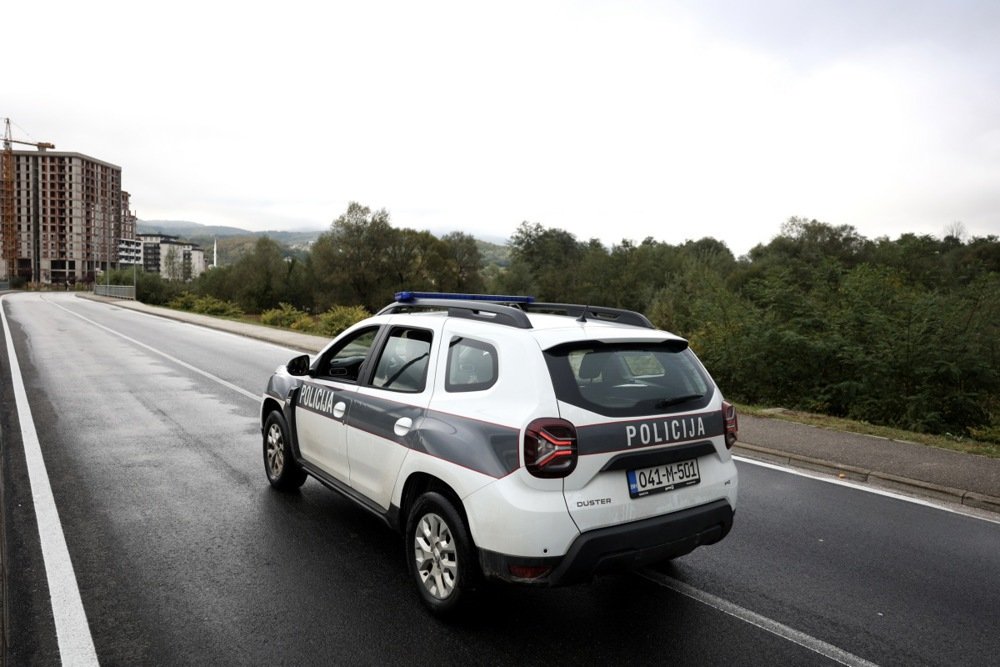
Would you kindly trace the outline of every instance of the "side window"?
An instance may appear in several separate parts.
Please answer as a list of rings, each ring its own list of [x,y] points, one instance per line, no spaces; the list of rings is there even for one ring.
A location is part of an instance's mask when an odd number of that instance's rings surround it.
[[[489,388],[495,384],[498,374],[498,359],[496,349],[491,344],[466,338],[455,337],[450,341],[446,373],[446,391],[455,392],[482,391]]]
[[[420,392],[425,388],[430,349],[433,335],[429,330],[401,327],[394,327],[390,332],[377,363],[372,385],[379,388],[405,392]]]
[[[373,344],[378,331],[378,327],[371,327],[360,330],[327,352],[320,361],[317,372],[320,377],[346,382],[357,383],[362,364]]]

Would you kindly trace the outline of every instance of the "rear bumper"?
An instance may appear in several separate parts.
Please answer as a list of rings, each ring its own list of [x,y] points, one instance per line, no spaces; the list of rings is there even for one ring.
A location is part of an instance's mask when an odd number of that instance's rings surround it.
[[[490,577],[519,582],[555,586],[586,582],[595,575],[615,571],[634,569],[683,555],[700,546],[716,543],[725,537],[732,527],[734,511],[726,500],[718,500],[708,504],[665,515],[582,533],[574,540],[565,556],[556,558],[524,558],[484,551],[479,554],[484,574]],[[511,568],[524,567],[551,568],[545,575],[532,579],[521,578],[512,574]]]

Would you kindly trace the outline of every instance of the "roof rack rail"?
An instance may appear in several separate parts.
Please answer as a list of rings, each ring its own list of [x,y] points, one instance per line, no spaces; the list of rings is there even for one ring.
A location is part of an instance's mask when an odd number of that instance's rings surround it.
[[[471,295],[485,298],[475,299],[463,299],[462,295],[446,296],[442,294],[428,293],[440,298],[424,298],[411,293],[403,292],[396,295],[397,301],[380,310],[377,315],[424,310],[445,310],[449,316],[490,322],[522,329],[532,329],[532,324],[523,310],[506,303],[517,303],[521,305],[528,303],[524,301],[508,301],[513,297],[491,297],[487,295]],[[500,300],[495,302],[486,298]],[[532,297],[519,297],[523,299]]]
[[[590,319],[597,321],[652,329],[656,328],[647,317],[638,312],[624,309],[575,304],[536,302],[532,296],[493,295],[402,291],[395,294],[396,301],[379,311],[377,315],[424,310],[445,310],[449,316],[490,322],[523,329],[533,328],[526,313],[539,313],[572,316],[584,322]]]
[[[529,312],[573,316],[585,322],[588,318],[598,321],[614,323],[652,329],[656,328],[646,316],[638,312],[624,309],[575,304],[536,302],[531,302],[519,305],[524,311]]]

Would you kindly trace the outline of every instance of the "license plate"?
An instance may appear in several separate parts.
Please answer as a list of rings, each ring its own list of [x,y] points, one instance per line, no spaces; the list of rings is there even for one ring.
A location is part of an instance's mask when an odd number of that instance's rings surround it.
[[[697,459],[687,460],[658,466],[627,471],[627,477],[630,496],[635,499],[653,493],[664,492],[698,484],[700,480],[700,473]]]

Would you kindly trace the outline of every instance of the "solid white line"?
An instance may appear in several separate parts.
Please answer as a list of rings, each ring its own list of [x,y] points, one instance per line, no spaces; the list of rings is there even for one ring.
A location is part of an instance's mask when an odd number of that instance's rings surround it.
[[[994,518],[985,511],[978,513],[974,509],[961,505],[951,505],[900,493],[852,480],[846,480],[816,472],[803,470],[780,464],[734,455],[733,460],[827,483],[850,488],[865,492],[932,508],[991,523],[1000,524],[1000,519]]]
[[[97,327],[162,357],[170,361],[232,390],[254,401],[260,401],[260,395],[248,391],[219,377],[205,371],[155,348],[101,324],[52,301],[46,301],[68,313]]]
[[[642,570],[638,574],[649,580],[775,635],[839,663],[852,667],[874,667],[876,664],[816,638],[733,603],[696,588],[662,573],[650,570]]]
[[[14,347],[10,329],[0,297],[0,313],[5,337],[16,406],[32,495],[55,625],[59,652],[63,665],[99,665],[98,660],[55,502]]]

